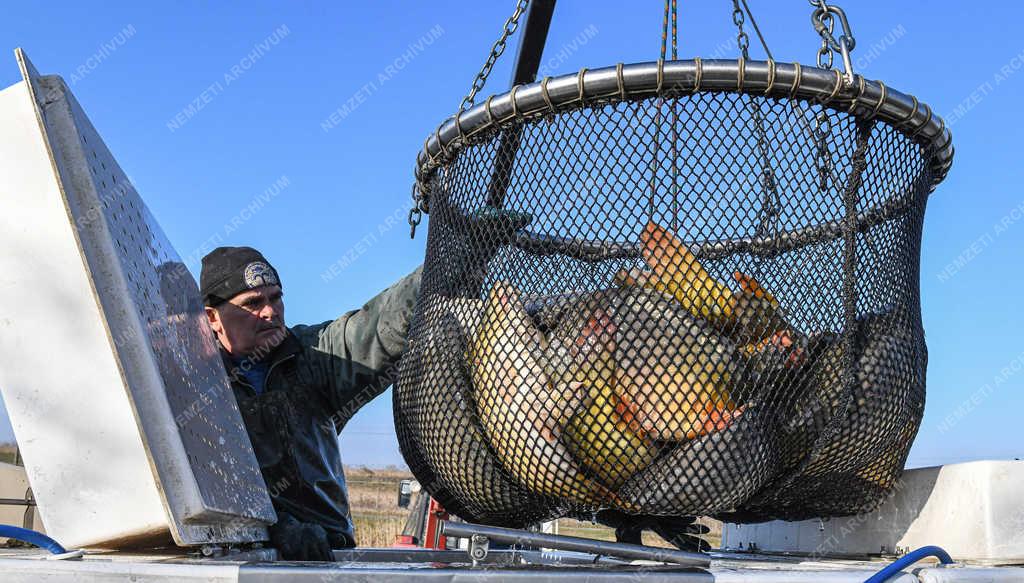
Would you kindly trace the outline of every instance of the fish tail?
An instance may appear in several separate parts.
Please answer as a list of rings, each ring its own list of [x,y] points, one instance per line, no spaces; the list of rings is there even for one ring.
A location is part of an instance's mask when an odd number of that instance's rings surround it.
[[[732,290],[726,285],[713,278],[704,268],[696,257],[681,240],[664,228],[650,221],[641,234],[641,241],[644,257],[654,273],[654,281],[665,286],[667,292],[675,296],[686,309],[695,315],[711,319],[721,319],[728,320],[732,318],[734,299]]]

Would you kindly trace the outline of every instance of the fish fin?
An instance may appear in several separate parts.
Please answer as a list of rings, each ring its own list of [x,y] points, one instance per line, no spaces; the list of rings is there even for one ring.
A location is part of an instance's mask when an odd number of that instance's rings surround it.
[[[647,437],[646,432],[641,422],[638,406],[630,400],[617,393],[614,395],[615,411],[627,428],[639,437],[646,439]]]
[[[579,346],[584,346],[592,341],[596,341],[602,344],[607,344],[612,341],[617,330],[617,326],[608,312],[602,308],[597,308],[587,319],[579,337],[577,338],[576,343]]]
[[[779,351],[784,357],[783,366],[790,368],[798,368],[807,362],[807,355],[804,344],[800,343],[798,338],[794,340],[794,333],[789,330],[779,330],[756,342],[750,343],[739,347],[740,353],[749,358],[761,355],[768,351]]]
[[[663,279],[670,279],[669,271],[672,270],[683,275],[686,279],[690,279],[690,272],[695,263],[697,268],[702,269],[696,259],[681,241],[666,229],[653,222],[649,222],[641,234],[641,241],[644,258],[656,277]],[[699,273],[694,275],[699,277]]]
[[[699,415],[687,435],[688,440],[724,430],[744,413],[746,405],[734,408],[718,405],[707,405],[704,412]]]
[[[767,300],[773,307],[777,308],[781,305],[775,297],[769,292],[753,277],[736,270],[734,277],[739,284],[743,292],[753,295],[753,297]]]
[[[620,269],[613,277],[613,284],[623,287],[648,287],[648,280],[651,273],[639,268],[633,268],[631,269]]]
[[[540,434],[543,439],[549,444],[554,445],[558,438],[558,432],[554,429],[546,424],[544,424],[540,429]]]
[[[649,222],[641,234],[641,250],[646,262],[653,272],[652,279],[657,290],[660,286],[669,293],[675,296],[680,303],[695,316],[710,319],[730,319],[734,302],[732,289],[711,276],[685,244],[671,232],[653,222]]]

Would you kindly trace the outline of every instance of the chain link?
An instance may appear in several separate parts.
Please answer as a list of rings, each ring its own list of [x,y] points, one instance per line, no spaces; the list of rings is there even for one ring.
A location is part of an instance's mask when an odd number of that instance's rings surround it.
[[[410,238],[414,240],[416,229],[421,222],[424,212],[429,212],[426,197],[420,191],[418,184],[414,183],[412,189],[411,196],[413,205],[408,214],[407,220],[410,227]]]
[[[469,92],[461,102],[456,116],[470,109],[475,103],[475,97],[484,86],[494,66],[505,50],[508,39],[514,34],[518,27],[519,21],[529,4],[529,0],[518,0],[513,13],[506,21],[503,27],[502,34],[492,47],[489,55],[480,71],[476,75]],[[420,190],[417,184],[413,184],[412,195],[413,206],[410,210],[407,219],[410,226],[410,237],[415,238],[416,227],[421,223],[423,213],[429,213],[429,207],[427,198]]]
[[[816,162],[819,178],[819,189],[823,191],[828,189],[829,184],[832,172],[832,161],[827,139],[831,133],[831,122],[829,114],[824,109],[816,115],[815,133],[817,142],[817,158]]]
[[[505,22],[501,36],[494,44],[486,61],[474,80],[469,93],[462,101],[459,108],[459,112],[466,111],[474,105],[476,95],[484,86],[496,62],[504,52],[508,38],[517,30],[519,20],[529,4],[529,0],[518,0],[514,12]]]
[[[820,47],[817,54],[817,64],[819,68],[826,69],[833,69],[833,53],[828,38],[832,36],[834,29],[835,22],[831,14],[826,9],[822,14],[820,18],[820,23],[824,26],[827,31],[827,35],[823,32],[821,35],[822,39]],[[820,5],[824,6],[824,1],[822,0]]]
[[[819,180],[819,189],[824,192],[828,189],[832,168],[832,161],[827,139],[831,132],[831,120],[827,110],[823,105],[821,110],[815,117],[814,137],[817,142],[816,163]],[[825,0],[810,0],[810,4],[816,8],[812,20],[817,19],[816,29],[822,38],[821,45],[817,52],[817,65],[819,69],[833,70],[833,53],[829,41],[833,34],[835,22],[833,16],[828,10]]]
[[[758,104],[750,99],[749,105],[757,135],[757,142],[761,165],[761,174],[760,181],[764,196],[759,221],[756,231],[758,237],[768,236],[777,237],[778,231],[778,218],[781,212],[781,205],[777,190],[777,186],[769,152],[768,137],[764,127],[764,120]],[[746,20],[745,11],[750,14],[750,20],[756,31],[767,55],[771,54],[760,32],[753,14],[744,0],[741,9],[741,0],[733,0],[732,20],[737,28],[737,44],[744,60],[749,60],[749,37],[744,28]]]
[[[738,30],[737,39],[737,45],[741,51],[741,53],[745,60],[749,58],[749,37],[744,28],[745,18],[744,13],[740,6],[739,0],[733,0],[733,5],[734,9],[732,15],[732,19]]]

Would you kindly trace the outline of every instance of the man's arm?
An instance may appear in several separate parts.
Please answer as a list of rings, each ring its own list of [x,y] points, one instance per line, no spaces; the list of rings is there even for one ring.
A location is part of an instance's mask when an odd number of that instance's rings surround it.
[[[327,400],[335,410],[331,416],[338,430],[365,404],[383,392],[396,379],[398,361],[406,349],[409,324],[412,317],[420,287],[422,265],[371,299],[361,308],[343,315],[334,321],[311,327],[297,326],[294,330],[302,342],[320,354],[326,361],[323,367],[327,382]]]

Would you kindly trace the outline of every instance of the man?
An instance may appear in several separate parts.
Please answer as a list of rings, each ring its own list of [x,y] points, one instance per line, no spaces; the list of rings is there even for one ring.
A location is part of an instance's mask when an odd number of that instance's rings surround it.
[[[384,391],[396,377],[397,363],[406,346],[406,335],[420,285],[421,267],[383,291],[360,309],[319,325],[285,327],[282,285],[277,272],[260,252],[248,247],[219,247],[202,259],[201,286],[207,317],[219,343],[235,396],[279,519],[270,529],[271,541],[284,559],[332,561],[331,549],[356,546],[337,434],[361,406]]]

